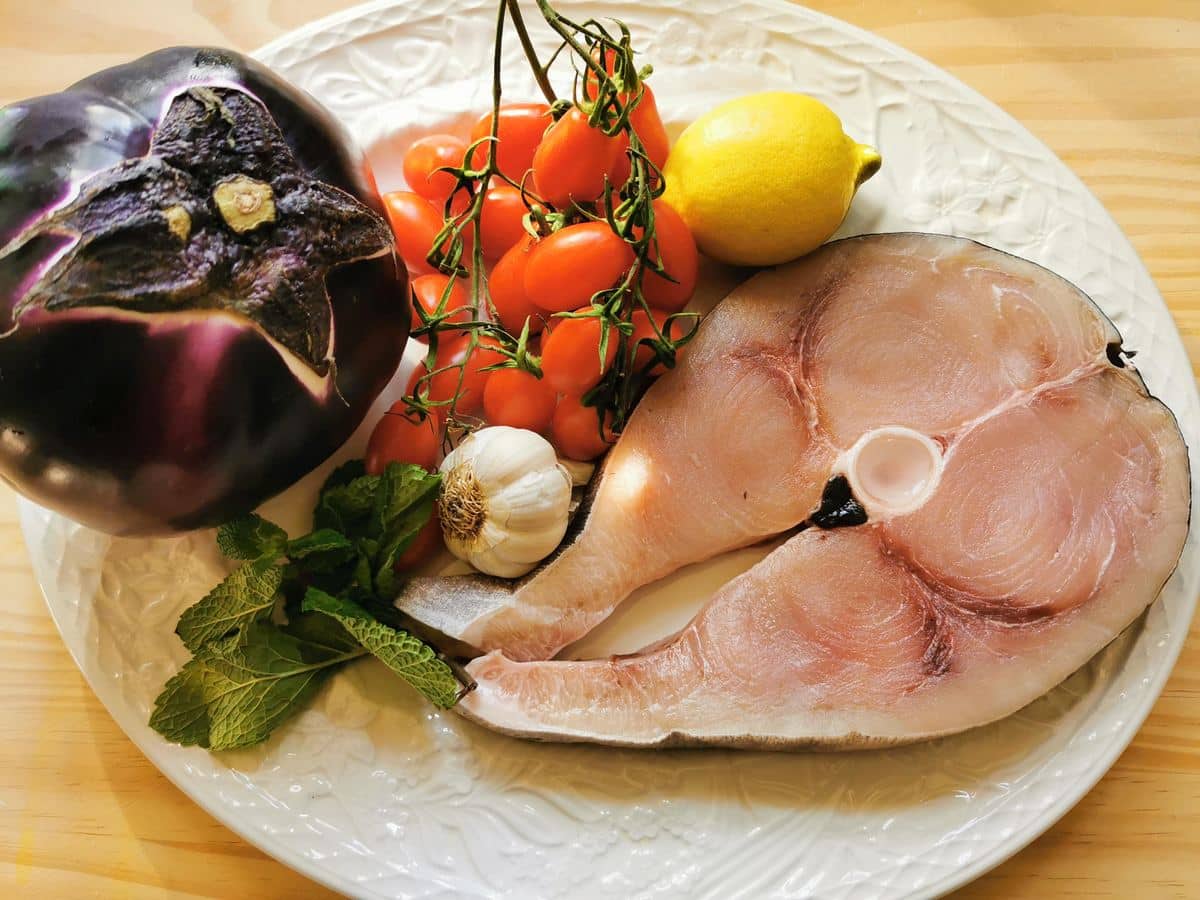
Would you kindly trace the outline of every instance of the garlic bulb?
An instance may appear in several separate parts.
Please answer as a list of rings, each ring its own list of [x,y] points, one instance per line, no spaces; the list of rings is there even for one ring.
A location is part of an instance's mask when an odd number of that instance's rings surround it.
[[[483,573],[513,579],[528,572],[557,547],[566,532],[572,485],[571,476],[558,464],[553,446],[533,431],[502,426],[479,429],[464,439],[442,462],[443,483],[438,503],[440,521],[447,546],[455,556],[466,561]]]

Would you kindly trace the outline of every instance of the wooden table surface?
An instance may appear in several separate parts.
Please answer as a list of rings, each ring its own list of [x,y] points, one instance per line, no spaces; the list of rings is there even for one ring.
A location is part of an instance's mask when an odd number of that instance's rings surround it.
[[[808,5],[865,27],[937,63],[1005,108],[1045,142],[1087,183],[1130,236],[1170,306],[1196,366],[1200,356],[1200,0],[808,0]],[[32,575],[8,490],[0,498],[0,884],[16,885],[21,896],[84,898],[184,896],[287,898],[327,896],[326,892],[244,842],[197,807],[144,759],[90,692],[59,639]],[[965,898],[1084,896],[1156,898],[1200,896],[1200,624],[1196,625],[1161,699],[1134,742],[1103,781],[1055,827],[1023,852],[960,893]],[[0,0],[0,103],[59,89],[90,72],[172,43],[208,43],[251,49],[297,26],[349,4],[335,0]]]

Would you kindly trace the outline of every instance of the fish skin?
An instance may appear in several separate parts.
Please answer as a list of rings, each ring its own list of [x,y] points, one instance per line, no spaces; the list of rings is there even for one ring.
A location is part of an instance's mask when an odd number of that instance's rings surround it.
[[[530,642],[509,653],[510,633],[467,667],[480,686],[458,705],[463,714],[490,727],[524,737],[642,747],[708,745],[776,749],[869,747],[908,742],[964,730],[1009,715],[1062,681],[1129,626],[1155,598],[1177,563],[1190,523],[1188,453],[1171,412],[1147,393],[1139,375],[1119,354],[1120,335],[1087,297],[1059,277],[1025,261],[961,239],[921,235],[883,235],[840,241],[798,263],[751,278],[713,313],[712,343],[725,339],[728,320],[752,315],[776,325],[775,345],[746,343],[768,367],[757,375],[767,384],[791,380],[806,435],[804,465],[792,469],[814,479],[808,510],[788,509],[800,520],[817,505],[826,462],[870,428],[899,424],[923,431],[945,448],[946,468],[934,497],[912,514],[835,531],[804,530],[719,590],[684,630],[640,653],[602,660],[533,660]],[[856,315],[920,325],[914,366],[889,349],[896,330],[853,326]],[[718,381],[730,357],[708,347],[694,364]],[[524,624],[542,635],[558,627],[549,603]],[[946,282],[918,291],[921,264]],[[572,632],[603,615],[603,602],[572,622]],[[966,365],[980,351],[999,366]],[[660,394],[673,400],[669,373]],[[662,407],[642,420],[661,422]]]

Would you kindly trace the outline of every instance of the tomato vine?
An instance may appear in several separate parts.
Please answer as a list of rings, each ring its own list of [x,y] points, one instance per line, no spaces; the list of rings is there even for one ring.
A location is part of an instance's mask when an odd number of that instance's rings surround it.
[[[470,359],[485,340],[487,351],[497,353],[503,361],[481,368],[482,372],[513,366],[541,379],[541,359],[531,350],[530,319],[517,334],[503,328],[487,289],[481,225],[485,194],[495,179],[517,187],[527,210],[523,225],[537,239],[579,221],[602,221],[631,248],[634,261],[617,283],[593,295],[587,309],[552,314],[559,318],[597,318],[600,324],[598,367],[604,374],[581,401],[596,410],[598,431],[604,435],[606,422],[618,434],[657,372],[675,365],[677,352],[693,337],[699,317],[686,311],[655,318],[643,293],[642,282],[648,272],[675,281],[655,253],[655,202],[666,186],[663,174],[650,156],[631,118],[646,96],[645,80],[652,72],[650,65],[638,70],[629,28],[617,20],[609,27],[594,18],[578,22],[561,14],[546,0],[535,0],[542,18],[560,42],[546,63],[540,62],[517,0],[498,0],[493,48],[490,133],[469,145],[461,166],[439,168],[454,177],[456,186],[443,207],[443,225],[425,259],[430,266],[450,277],[433,312],[418,306],[414,313],[420,324],[413,335],[429,340],[423,372],[414,383],[406,405],[420,418],[433,414],[443,417],[444,437],[481,425],[473,413],[459,408]],[[602,195],[592,203],[572,202],[569,209],[556,209],[539,197],[526,172],[518,182],[500,170],[497,154],[502,101],[502,55],[505,26],[510,21],[555,122],[574,107],[586,116],[588,125],[610,138],[626,140],[630,173],[621,185],[606,179]],[[550,81],[550,68],[564,53],[569,55],[574,73],[571,100],[558,98]],[[643,310],[653,332],[650,359],[639,364],[632,315]],[[469,283],[470,319],[465,322],[450,302],[457,279]],[[433,379],[458,369],[453,396],[430,397]],[[441,358],[447,340],[466,334],[467,340],[451,360]],[[619,346],[613,364],[604,369],[613,341]],[[688,326],[674,337],[676,322]],[[478,150],[487,147],[481,162]]]

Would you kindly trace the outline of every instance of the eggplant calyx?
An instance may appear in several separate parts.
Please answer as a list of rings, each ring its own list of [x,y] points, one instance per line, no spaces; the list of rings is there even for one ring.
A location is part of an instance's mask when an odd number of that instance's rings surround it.
[[[31,308],[54,312],[108,307],[136,315],[232,313],[247,319],[276,346],[322,378],[337,374],[333,358],[333,310],[326,277],[334,268],[394,254],[392,233],[384,218],[350,194],[315,178],[298,163],[273,117],[261,101],[237,87],[192,87],[173,98],[157,128],[146,156],[131,158],[86,180],[69,203],[53,211],[0,250],[0,260],[47,245],[66,244],[16,301],[9,320],[0,323],[8,334]]]
[[[222,218],[229,227],[239,234],[250,232],[261,225],[276,221],[276,210],[273,191],[270,184],[239,174],[228,180],[218,183],[213,191],[213,199]]]

